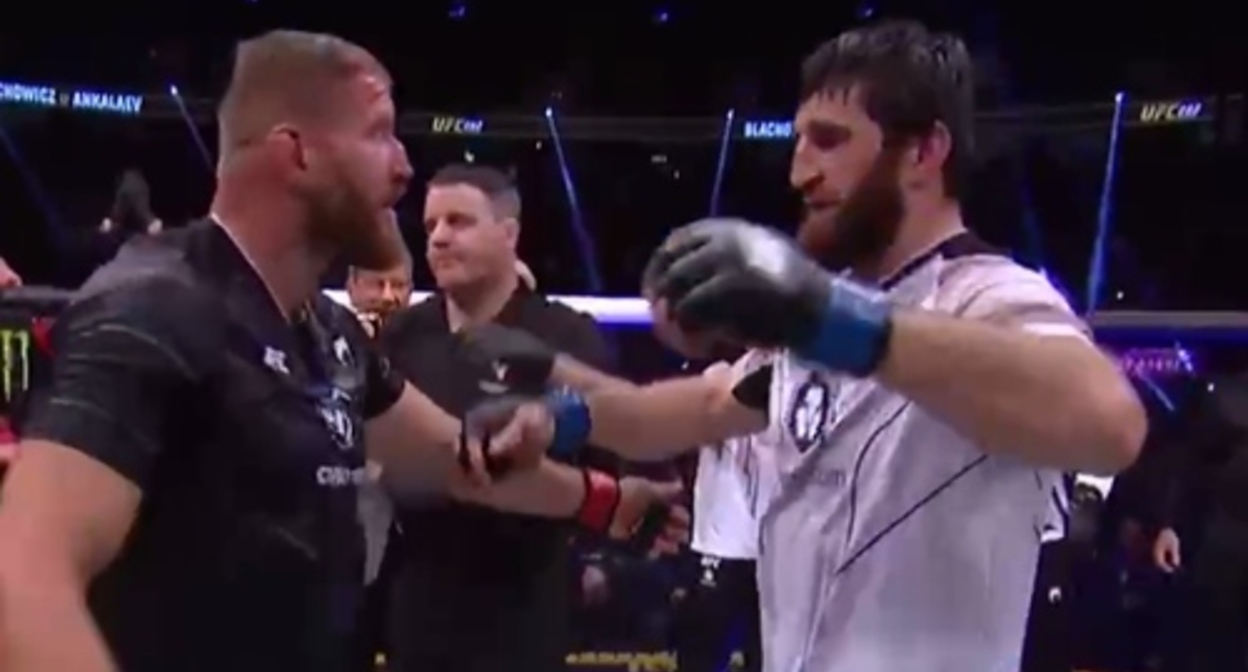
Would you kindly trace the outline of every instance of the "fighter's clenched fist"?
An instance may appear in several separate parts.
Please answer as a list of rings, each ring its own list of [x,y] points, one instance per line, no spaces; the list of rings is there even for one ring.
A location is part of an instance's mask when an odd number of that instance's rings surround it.
[[[841,371],[859,375],[870,374],[883,355],[889,331],[891,308],[883,295],[847,279],[830,275],[804,254],[792,240],[775,231],[740,220],[705,219],[675,230],[654,254],[647,267],[645,281],[653,301],[665,303],[672,319],[684,332],[713,335],[754,346],[791,348],[800,356]]]

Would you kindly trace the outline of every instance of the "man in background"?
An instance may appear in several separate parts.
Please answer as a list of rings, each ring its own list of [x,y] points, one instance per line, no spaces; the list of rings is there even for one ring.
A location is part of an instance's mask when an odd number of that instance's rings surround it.
[[[22,284],[21,278],[8,264],[1,256],[0,259],[0,289],[15,287]]]
[[[758,552],[759,518],[774,490],[774,470],[765,465],[772,458],[768,432],[733,438],[700,448],[694,487],[693,520],[691,548],[697,556],[697,574],[681,606],[677,630],[677,656],[681,672],[719,672],[731,658],[734,641],[740,641],[743,655],[743,672],[756,672],[762,669],[761,619],[756,571]],[[723,361],[712,365],[706,375],[715,375],[714,369],[730,370],[740,376],[768,364],[769,355],[756,350],[739,357],[734,364]]]
[[[359,518],[364,530],[366,549],[364,582],[366,586],[363,614],[360,621],[360,649],[358,661],[360,672],[370,672],[375,669],[378,654],[384,653],[387,577],[382,573],[384,556],[390,537],[394,520],[393,503],[381,484],[382,471],[380,465],[370,461],[367,465],[367,479],[359,488]],[[387,269],[376,270],[353,266],[348,269],[347,293],[352,308],[371,337],[377,338],[387,321],[397,312],[408,305],[412,290],[412,262],[410,254],[404,254],[401,262]]]
[[[1248,669],[1248,495],[1248,374],[1239,373],[1208,382],[1207,392],[1196,394],[1190,402],[1192,409],[1183,413],[1182,431],[1163,437],[1150,476],[1156,484],[1147,501],[1153,508],[1151,522],[1158,533],[1152,545],[1152,561],[1161,572],[1176,576],[1185,604],[1180,614],[1185,641],[1178,655],[1183,661],[1180,670],[1242,672]]]
[[[568,647],[568,545],[573,526],[567,522],[505,514],[460,502],[397,502],[400,533],[391,547],[394,573],[388,597],[388,667],[395,672],[454,670],[462,672],[554,672],[563,670]],[[449,413],[461,415],[482,402],[505,395],[527,395],[544,393],[546,372],[531,372],[478,357],[459,331],[490,323],[522,329],[593,366],[609,367],[608,345],[591,318],[532,291],[519,279],[517,249],[520,232],[521,198],[510,178],[494,168],[475,165],[451,165],[439,170],[428,184],[423,216],[427,239],[426,258],[438,287],[434,296],[394,316],[382,331],[382,343],[395,368]],[[643,479],[616,480],[603,472],[584,471],[587,486],[618,484],[620,502],[635,498],[634,488],[655,492]]]
[[[369,334],[376,337],[387,320],[398,311],[407,306],[412,292],[412,263],[409,255],[404,262],[384,271],[378,271],[352,267],[348,270],[347,293],[352,307],[360,318]]]
[[[131,168],[122,172],[114,197],[114,202],[107,216],[101,222],[98,232],[110,237],[118,245],[133,236],[145,233],[151,235],[161,232],[164,227],[163,223],[155,214],[151,205],[149,184],[141,171]]]

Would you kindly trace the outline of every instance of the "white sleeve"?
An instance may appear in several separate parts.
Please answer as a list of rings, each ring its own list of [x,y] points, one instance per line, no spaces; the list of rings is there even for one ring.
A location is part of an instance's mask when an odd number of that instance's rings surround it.
[[[1014,264],[1003,264],[980,274],[974,283],[968,283],[958,314],[963,317],[1018,327],[1029,332],[1042,335],[1079,337],[1090,341],[1090,331],[1085,322],[1076,315],[1066,300],[1049,281],[1039,274]]]

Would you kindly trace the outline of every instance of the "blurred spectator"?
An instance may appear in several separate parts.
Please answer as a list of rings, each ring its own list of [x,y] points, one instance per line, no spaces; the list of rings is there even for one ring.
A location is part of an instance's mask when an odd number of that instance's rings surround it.
[[[682,593],[679,587],[683,558],[646,559],[616,543],[601,541],[578,534],[572,548],[573,594],[577,596],[574,612],[576,625],[571,643],[575,650],[636,651],[656,651],[668,649],[672,640],[674,609]]]
[[[21,278],[8,264],[1,256],[0,259],[0,289],[13,287],[21,285]]]
[[[163,223],[154,213],[151,207],[149,185],[141,172],[135,169],[126,169],[119,177],[107,215],[97,224],[92,224],[84,229],[76,229],[59,243],[66,274],[64,281],[70,286],[77,286],[84,282],[96,268],[112,259],[125,242],[136,235],[155,234],[164,229]]]
[[[1175,668],[1196,672],[1248,670],[1248,371],[1211,382],[1208,393],[1196,400],[1184,432],[1167,443],[1157,468],[1157,488],[1154,495],[1157,536],[1151,542],[1151,560],[1162,573],[1173,574],[1184,590],[1181,618],[1173,619],[1173,626],[1183,628],[1186,635],[1181,654],[1186,667]]]
[[[150,203],[150,188],[143,174],[136,169],[126,169],[121,175],[110,212],[102,221],[99,228],[100,232],[116,240],[118,245],[133,236],[140,233],[153,234],[159,233],[163,228],[163,223],[153,212]]]
[[[413,287],[412,273],[413,269],[410,255],[406,255],[403,263],[390,269],[378,271],[353,267],[348,270],[346,289],[352,306],[371,336],[377,337],[381,327],[390,316],[408,305]]]

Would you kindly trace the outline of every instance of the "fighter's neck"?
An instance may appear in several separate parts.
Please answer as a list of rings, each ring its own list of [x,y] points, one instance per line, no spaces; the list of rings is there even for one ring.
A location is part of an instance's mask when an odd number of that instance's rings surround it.
[[[446,302],[446,312],[448,327],[454,332],[469,326],[490,322],[499,315],[518,288],[519,278],[514,274],[506,274],[496,281],[485,283],[473,288],[465,288],[452,292],[445,292]]]
[[[289,215],[282,217],[277,212],[267,213],[252,207],[244,207],[219,193],[213,202],[211,217],[228,235],[269,291],[270,297],[284,316],[289,320],[303,308],[319,289],[320,281],[330,264],[328,257],[315,251],[306,240],[299,240],[300,226],[278,226],[280,219],[290,219]]]
[[[946,240],[966,230],[959,207],[956,203],[951,202],[934,211],[908,217],[899,225],[897,239],[875,263],[852,269],[855,276],[877,282],[884,282],[895,275],[915,259],[927,253]]]

